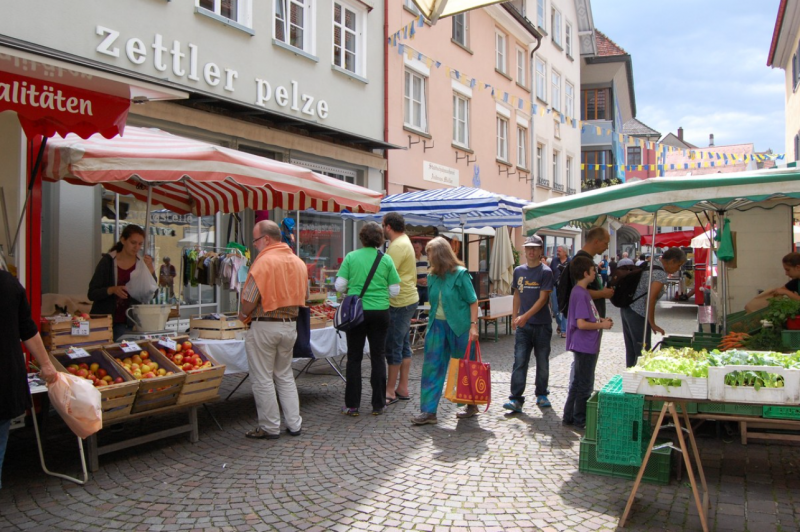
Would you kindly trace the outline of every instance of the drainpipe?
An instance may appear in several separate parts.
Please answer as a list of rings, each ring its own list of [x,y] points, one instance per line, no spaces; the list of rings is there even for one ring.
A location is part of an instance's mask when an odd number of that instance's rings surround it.
[[[540,47],[542,43],[541,39],[539,39],[530,54],[530,68],[529,70],[532,83],[531,88],[532,99],[530,127],[529,152],[529,157],[531,172],[531,202],[535,201],[534,195],[535,187],[536,186],[534,173],[535,165],[535,151],[534,132],[535,114],[533,111],[533,102],[536,97],[536,84],[535,73],[534,54]]]
[[[389,143],[388,114],[389,104],[388,85],[389,67],[388,62],[389,52],[388,54],[389,45],[383,45],[384,53],[384,141]],[[389,29],[388,26],[388,12],[389,0],[384,0],[384,35],[383,42],[387,43]],[[386,168],[383,173],[384,179],[384,194],[388,195],[389,174],[388,165],[388,149],[384,149],[384,158],[386,161]]]

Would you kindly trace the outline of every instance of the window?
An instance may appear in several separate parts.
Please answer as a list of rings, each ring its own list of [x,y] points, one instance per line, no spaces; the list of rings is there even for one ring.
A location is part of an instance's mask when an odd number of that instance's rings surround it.
[[[467,32],[466,13],[460,13],[452,17],[452,40],[464,47],[467,47]]]
[[[565,172],[566,184],[568,191],[572,188],[573,184],[573,158],[567,155],[565,163]]]
[[[406,8],[413,13],[418,16],[421,14],[415,3],[411,0],[404,0],[404,7]]]
[[[609,89],[590,89],[582,90],[582,109],[581,120],[611,120],[611,110],[607,108],[609,97]]]
[[[544,157],[544,145],[537,142],[536,149],[536,165],[537,183],[543,186],[548,186]]]
[[[312,0],[275,0],[275,16],[274,23],[275,39],[282,42],[312,54],[314,53],[312,45],[314,35],[313,26]]]
[[[508,120],[503,117],[497,116],[497,158],[503,161],[508,161]]]
[[[631,146],[627,148],[627,165],[632,166],[637,166],[642,164],[642,151],[641,147],[635,146]]]
[[[796,134],[794,138],[794,161],[797,162],[800,160],[800,134]]]
[[[338,67],[357,74],[361,73],[362,67],[359,63],[363,60],[360,40],[362,32],[360,27],[361,21],[358,13],[352,8],[340,2],[334,2],[333,19],[333,64]]]
[[[546,64],[541,60],[538,57],[535,62],[536,74],[536,97],[545,102],[547,101],[546,86]]]
[[[540,29],[545,30],[545,0],[537,0],[537,24]]]
[[[561,110],[561,75],[554,70],[552,70],[551,75],[551,81],[552,85],[551,94],[551,101],[553,109],[560,112]]]
[[[453,94],[453,143],[460,146],[469,148],[469,133],[468,129],[469,123],[469,100],[458,94]]]
[[[574,117],[574,88],[572,84],[568,82],[565,82],[565,101],[564,114],[569,117]]]
[[[564,46],[566,53],[568,57],[573,57],[572,50],[572,26],[570,23],[566,23],[565,25]]]
[[[404,114],[404,124],[409,127],[425,132],[427,132],[426,101],[426,78],[416,73],[406,70],[405,75]]]
[[[608,169],[606,165],[611,163],[612,159],[610,151],[588,151],[582,153],[583,165],[584,163],[583,178],[583,182],[591,182],[588,186],[593,187],[600,186],[604,180],[608,177]]]
[[[552,165],[552,172],[554,184],[555,186],[561,185],[560,164],[560,152],[556,150],[553,150]]]
[[[517,165],[522,168],[527,168],[527,129],[518,125],[517,128]]]
[[[561,16],[561,12],[553,7],[551,17],[551,29],[553,42],[559,46],[562,46]]]
[[[517,76],[517,83],[523,86],[526,86],[526,66],[527,62],[526,59],[527,55],[525,51],[518,47],[516,48]]]
[[[228,19],[248,28],[252,26],[251,21],[251,0],[197,0],[196,5],[201,8],[214,15]]]
[[[506,36],[502,32],[496,31],[496,69],[503,73],[507,73],[506,66]]]

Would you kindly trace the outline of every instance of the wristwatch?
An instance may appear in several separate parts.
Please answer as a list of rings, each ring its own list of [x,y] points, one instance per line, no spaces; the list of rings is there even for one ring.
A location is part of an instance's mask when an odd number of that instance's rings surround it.
[[[472,321],[469,323],[477,325],[478,323],[478,321]]]

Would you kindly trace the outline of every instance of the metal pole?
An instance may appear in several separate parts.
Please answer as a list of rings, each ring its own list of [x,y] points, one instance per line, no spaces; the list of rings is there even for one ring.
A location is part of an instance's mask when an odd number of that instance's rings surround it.
[[[646,342],[648,328],[649,326],[650,303],[653,270],[655,255],[654,251],[655,247],[654,245],[657,223],[657,211],[653,213],[651,252],[651,257],[649,269],[649,280],[647,288],[647,293],[645,305],[645,326],[644,328],[642,345],[644,350],[647,346]]]
[[[144,253],[147,253],[148,249],[148,245],[150,242],[149,228],[150,226],[150,213],[152,197],[152,185],[148,183],[147,193],[146,216],[144,232],[145,232]]]
[[[717,257],[719,273],[721,302],[722,322],[722,332],[724,335],[727,331],[727,270],[726,263]],[[718,211],[717,214],[718,218],[717,223],[717,234],[720,235],[720,241],[716,246],[716,250],[718,251],[723,233],[722,233],[725,229],[724,219],[725,211]]]

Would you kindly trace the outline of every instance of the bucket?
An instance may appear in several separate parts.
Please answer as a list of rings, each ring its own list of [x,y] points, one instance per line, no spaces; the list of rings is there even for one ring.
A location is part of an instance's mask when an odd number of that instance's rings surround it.
[[[131,319],[135,325],[137,330],[142,332],[151,331],[161,331],[165,329],[172,305],[166,304],[153,304],[151,305],[132,305],[126,312],[127,317]]]

